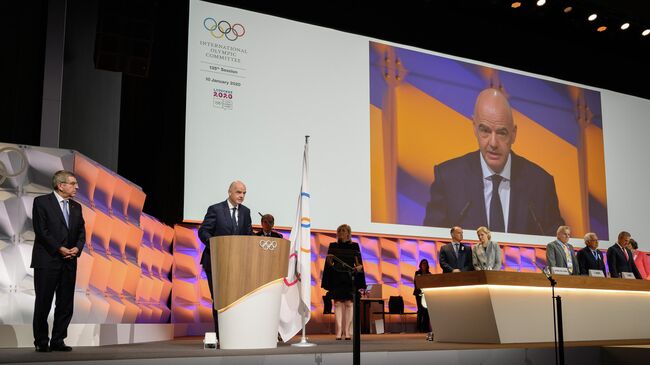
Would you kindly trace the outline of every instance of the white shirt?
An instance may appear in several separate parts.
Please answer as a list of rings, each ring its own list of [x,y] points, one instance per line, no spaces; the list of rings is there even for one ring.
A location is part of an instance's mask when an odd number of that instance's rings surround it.
[[[493,184],[492,186],[491,176],[495,174],[502,176],[502,181],[500,182],[498,190],[503,211],[505,233],[508,232],[509,205],[510,195],[511,161],[511,155],[510,153],[502,172],[500,173],[496,173],[490,169],[483,157],[479,152],[483,177],[484,192],[486,215],[489,228],[490,224],[489,220],[490,216],[490,205],[492,196],[492,192]]]
[[[65,199],[60,196],[56,191],[53,191],[55,196],[56,197],[59,204],[59,206],[64,216],[69,216],[69,212],[70,206],[69,199]],[[67,212],[64,212],[63,210],[64,208],[63,201],[67,201]]]
[[[232,218],[232,216],[233,208],[237,208],[237,210],[235,216],[236,223],[238,224],[238,205],[234,205],[229,201],[231,200],[227,200],[227,201],[229,208],[229,213]]]

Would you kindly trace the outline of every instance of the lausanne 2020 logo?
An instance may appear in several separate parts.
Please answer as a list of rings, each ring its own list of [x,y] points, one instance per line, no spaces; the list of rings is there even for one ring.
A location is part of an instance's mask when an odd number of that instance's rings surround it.
[[[246,31],[243,25],[238,23],[231,25],[228,21],[224,20],[218,21],[211,17],[209,17],[204,19],[203,24],[205,29],[209,31],[212,36],[217,39],[225,38],[231,41],[234,41],[244,36]]]

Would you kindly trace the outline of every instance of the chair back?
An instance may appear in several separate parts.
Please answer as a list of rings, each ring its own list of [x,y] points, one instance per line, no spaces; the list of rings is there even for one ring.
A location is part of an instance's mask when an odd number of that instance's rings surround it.
[[[389,299],[388,303],[388,307],[389,313],[394,314],[400,314],[404,313],[404,304],[403,297],[401,296],[390,296]]]
[[[331,296],[325,295],[323,297],[322,295],[324,305],[323,310],[323,314],[332,314],[332,301],[330,297]]]

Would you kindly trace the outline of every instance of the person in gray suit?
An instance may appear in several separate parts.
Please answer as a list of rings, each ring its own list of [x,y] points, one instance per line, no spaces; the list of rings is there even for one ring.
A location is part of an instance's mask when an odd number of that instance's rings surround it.
[[[501,270],[502,262],[502,254],[499,244],[491,240],[491,232],[487,227],[482,226],[477,229],[477,235],[479,239],[479,243],[475,245],[472,251],[472,261],[475,270]]]
[[[557,230],[557,239],[547,244],[546,252],[547,264],[549,268],[556,267],[566,267],[571,275],[580,275],[580,269],[574,248],[569,242],[570,234],[570,228],[567,226],[560,226]]]

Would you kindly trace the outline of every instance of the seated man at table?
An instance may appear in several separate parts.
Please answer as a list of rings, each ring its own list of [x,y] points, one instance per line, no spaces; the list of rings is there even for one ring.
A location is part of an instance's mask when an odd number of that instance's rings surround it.
[[[585,247],[578,251],[577,256],[581,275],[589,275],[589,270],[599,270],[603,272],[603,275],[607,275],[602,253],[598,249],[598,238],[596,234],[591,231],[584,236]]]
[[[566,268],[571,275],[580,275],[580,268],[573,246],[569,243],[570,233],[570,229],[567,225],[558,227],[555,240],[547,244],[546,253],[547,264],[551,271],[553,267]]]
[[[470,246],[462,244],[463,236],[463,231],[461,227],[456,226],[451,229],[452,241],[441,248],[439,256],[439,262],[444,274],[445,273],[456,272],[473,271],[474,269],[472,261],[472,251]]]
[[[618,236],[617,243],[609,247],[607,251],[607,258],[610,274],[612,278],[621,278],[623,272],[629,272],[633,273],[636,279],[641,279],[641,276],[635,264],[632,253],[628,247],[631,234],[625,231],[621,231]]]
[[[282,234],[278,232],[273,230],[274,224],[274,219],[273,215],[269,214],[264,214],[261,218],[261,223],[262,229],[254,234],[258,236],[262,236],[279,238],[283,238]]]

